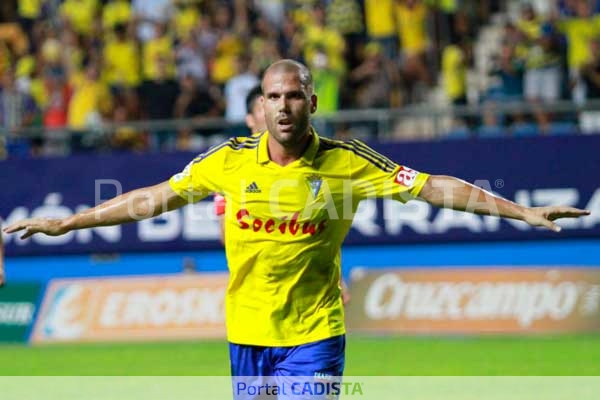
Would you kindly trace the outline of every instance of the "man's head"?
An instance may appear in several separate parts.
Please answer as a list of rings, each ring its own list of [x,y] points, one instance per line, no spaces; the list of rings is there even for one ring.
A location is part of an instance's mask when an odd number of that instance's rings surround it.
[[[267,129],[265,119],[263,104],[260,100],[262,95],[262,91],[260,86],[255,86],[248,94],[246,98],[246,106],[247,112],[245,120],[248,128],[252,133],[256,133],[265,131]]]
[[[310,115],[317,110],[317,98],[313,91],[313,82],[311,73],[306,66],[293,60],[286,59],[275,62],[265,70],[262,82],[264,114],[267,127],[271,136],[284,147],[292,147],[303,141],[310,131]]]

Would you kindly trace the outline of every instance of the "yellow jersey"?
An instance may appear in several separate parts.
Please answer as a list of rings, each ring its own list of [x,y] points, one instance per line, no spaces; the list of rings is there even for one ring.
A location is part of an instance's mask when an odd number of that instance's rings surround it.
[[[466,95],[466,77],[467,71],[464,54],[461,48],[456,45],[449,45],[444,48],[442,55],[442,73],[446,95],[451,101],[462,97]]]
[[[104,78],[108,84],[117,86],[134,87],[138,86],[141,82],[140,63],[140,58],[138,49],[136,43],[132,40],[122,41],[111,39],[106,40],[103,52],[104,62],[104,67],[103,72]]]
[[[103,7],[102,12],[102,25],[105,30],[110,30],[114,28],[117,24],[124,24],[128,23],[131,19],[131,14],[132,14],[130,1],[122,0],[117,0],[108,3]]]
[[[419,54],[425,51],[429,45],[429,39],[427,29],[427,24],[428,10],[427,6],[421,3],[411,8],[402,3],[395,4],[396,19],[398,24],[397,31],[402,51],[410,55]]]
[[[558,28],[567,36],[568,48],[567,61],[570,68],[576,71],[591,60],[590,43],[597,37],[600,32],[600,17],[594,17],[592,18],[570,18],[558,22]]]
[[[374,39],[392,37],[396,34],[396,25],[394,17],[394,7],[393,0],[365,0],[364,6],[366,31],[369,37]]]
[[[345,142],[322,138],[312,131],[311,142],[301,158],[283,167],[270,160],[267,146],[268,132],[241,138],[234,138],[203,153],[170,179],[170,186],[179,196],[195,202],[214,192],[223,194],[226,199],[225,244],[230,276],[225,302],[228,341],[236,344],[279,347],[300,345],[345,334],[344,311],[340,294],[340,257],[341,245],[349,230],[359,202],[367,198],[384,197],[405,201],[418,195],[429,176],[397,164],[357,140]]]

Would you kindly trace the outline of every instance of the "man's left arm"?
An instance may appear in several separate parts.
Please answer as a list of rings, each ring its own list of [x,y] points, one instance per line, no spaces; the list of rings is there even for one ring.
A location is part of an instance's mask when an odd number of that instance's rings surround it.
[[[425,183],[418,197],[435,206],[484,215],[490,215],[520,220],[524,221],[533,226],[542,226],[557,232],[562,229],[554,221],[560,218],[574,218],[589,215],[590,211],[564,206],[532,207],[526,207],[500,197],[455,177],[439,175],[431,175]]]

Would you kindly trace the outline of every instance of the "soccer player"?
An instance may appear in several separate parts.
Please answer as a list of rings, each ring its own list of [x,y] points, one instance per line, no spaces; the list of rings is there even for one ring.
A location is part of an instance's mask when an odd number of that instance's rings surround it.
[[[226,295],[226,320],[232,376],[236,377],[249,376],[275,376],[283,380],[296,376],[322,377],[341,376],[344,368],[345,340],[344,310],[340,296],[340,248],[352,222],[352,213],[363,199],[375,196],[388,197],[402,201],[419,198],[436,206],[520,220],[556,231],[561,230],[553,221],[559,218],[584,216],[590,212],[569,207],[525,207],[494,195],[454,177],[426,174],[396,163],[356,140],[345,142],[321,138],[311,126],[310,117],[317,109],[317,97],[314,93],[311,73],[303,64],[290,60],[281,60],[272,64],[265,72],[262,82],[263,95],[262,100],[268,130],[259,136],[231,139],[201,154],[168,181],[126,193],[107,202],[64,219],[31,219],[18,222],[5,229],[8,233],[24,231],[23,239],[39,232],[56,236],[77,229],[126,223],[181,207],[215,192],[224,193],[232,212],[226,214],[226,252],[231,275]],[[287,399],[302,399],[287,391]],[[241,393],[235,398],[252,398]]]
[[[252,134],[259,134],[267,130],[264,111],[263,104],[260,100],[262,96],[262,90],[260,86],[257,86],[250,91],[246,98],[246,108],[247,112],[245,120],[247,126]],[[226,208],[226,202],[225,197],[220,194],[216,194],[214,200],[215,214],[220,217],[219,223],[220,223],[221,242],[225,245],[225,238],[224,234],[225,230],[225,220],[224,216]],[[345,306],[351,299],[349,288],[343,279],[340,280],[342,302]]]

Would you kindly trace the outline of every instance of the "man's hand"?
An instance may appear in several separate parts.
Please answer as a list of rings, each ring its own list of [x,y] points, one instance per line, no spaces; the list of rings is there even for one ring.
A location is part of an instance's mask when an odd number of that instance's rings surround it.
[[[590,214],[589,210],[583,210],[571,207],[553,207],[540,207],[526,208],[523,220],[533,226],[543,226],[556,232],[560,232],[561,228],[552,221],[554,221],[560,218],[576,218]]]
[[[36,233],[43,233],[50,236],[58,236],[67,233],[68,231],[62,219],[57,219],[39,218],[37,219],[33,219],[23,220],[9,226],[4,229],[4,232],[8,233],[12,233],[24,230],[25,231],[21,238],[21,239],[25,239]]]

